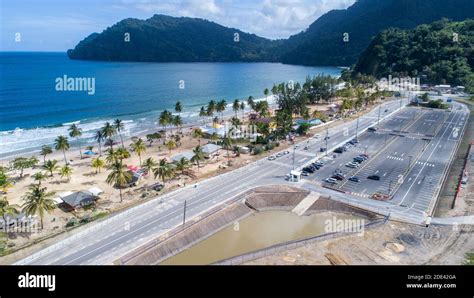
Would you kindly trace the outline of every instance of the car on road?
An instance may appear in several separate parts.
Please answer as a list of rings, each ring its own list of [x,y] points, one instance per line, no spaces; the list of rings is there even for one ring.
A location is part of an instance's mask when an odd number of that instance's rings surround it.
[[[337,153],[342,154],[344,151],[345,150],[341,147],[340,147],[336,149],[335,148],[334,153]]]
[[[378,129],[374,127],[370,127],[369,129],[368,127],[368,131],[372,132],[376,132],[377,130]]]
[[[337,184],[337,180],[333,178],[328,178],[324,180],[327,181],[325,182],[332,184]]]
[[[285,151],[284,154],[286,155],[290,154],[290,151]]]
[[[380,181],[380,176],[376,175],[370,175],[372,176],[368,176],[367,179],[371,180]]]
[[[306,146],[304,148],[305,151],[309,150],[309,148],[310,147]]]
[[[278,158],[283,156],[283,153],[279,153],[275,156]]]
[[[387,109],[386,108],[384,112],[386,113],[390,110]]]
[[[354,182],[356,182],[356,183],[360,182],[360,179],[357,177],[351,177],[347,180]]]
[[[320,152],[325,152],[326,150],[326,148],[325,147],[321,147],[320,150]]]
[[[271,156],[267,158],[269,159],[267,160],[272,161],[276,159],[276,157],[275,156]]]
[[[351,163],[347,163],[345,166],[351,168],[358,168],[360,165],[357,163],[349,162]]]

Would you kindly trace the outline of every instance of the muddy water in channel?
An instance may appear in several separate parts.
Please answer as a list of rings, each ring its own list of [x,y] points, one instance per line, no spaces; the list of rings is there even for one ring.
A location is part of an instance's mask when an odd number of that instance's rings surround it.
[[[357,217],[343,214],[327,213],[316,214],[309,216],[298,216],[292,212],[284,211],[266,211],[259,213],[255,213],[239,222],[230,226],[175,256],[161,263],[160,265],[201,265],[210,264],[228,258],[257,250],[288,241],[302,239],[323,234],[325,234],[325,223],[327,219],[332,220],[361,219]]]

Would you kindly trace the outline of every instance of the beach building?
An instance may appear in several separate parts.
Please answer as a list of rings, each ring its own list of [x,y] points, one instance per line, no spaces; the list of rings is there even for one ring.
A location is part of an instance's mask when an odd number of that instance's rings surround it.
[[[99,188],[93,188],[92,191],[83,191],[64,193],[54,200],[58,203],[63,204],[70,208],[74,210],[78,210],[84,207],[94,204],[98,197],[102,192]]]
[[[203,146],[202,145],[202,150],[204,154],[205,158],[209,159],[213,157],[218,155],[221,148],[222,148],[221,146],[210,143]]]
[[[192,151],[188,150],[190,151],[185,151],[175,155],[171,158],[173,162],[179,162],[183,157],[190,161],[193,157],[194,155],[193,151]]]

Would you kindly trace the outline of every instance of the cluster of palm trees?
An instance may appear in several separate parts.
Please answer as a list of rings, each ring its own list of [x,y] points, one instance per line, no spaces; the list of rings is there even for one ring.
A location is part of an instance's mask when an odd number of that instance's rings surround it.
[[[207,105],[208,106],[202,106],[200,110],[199,115],[200,117],[204,117],[211,118],[213,123],[218,123],[218,122],[223,120],[224,116],[223,115],[227,108],[227,101],[223,100],[218,101],[210,100]],[[214,117],[215,113],[217,113],[217,117]],[[245,105],[242,107],[245,108]]]

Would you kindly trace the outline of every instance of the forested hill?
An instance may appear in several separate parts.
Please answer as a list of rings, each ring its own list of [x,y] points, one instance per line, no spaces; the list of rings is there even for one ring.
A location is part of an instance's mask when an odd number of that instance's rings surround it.
[[[474,0],[359,0],[348,9],[331,11],[319,18],[304,31],[285,40],[274,41],[243,32],[237,29],[230,28],[202,19],[156,15],[147,20],[126,19],[108,28],[101,33],[94,33],[82,41],[73,49],[68,51],[69,58],[76,59],[126,61],[187,62],[281,62],[288,64],[344,66],[351,66],[356,62],[360,54],[370,43],[373,37],[382,30],[392,27],[411,29],[419,25],[439,20],[445,17],[455,21],[461,21],[468,18],[474,18]],[[124,42],[125,33],[130,33],[130,42]],[[343,36],[348,32],[348,41],[344,43]],[[239,41],[234,40],[237,32]]]
[[[369,46],[362,54],[354,69],[353,74],[361,73],[374,76],[378,78],[392,76],[405,76],[420,77],[423,82],[441,84],[464,85],[474,92],[474,18],[461,22],[450,22],[446,20],[435,22],[429,25],[423,25],[411,30],[389,29],[378,34]]]
[[[418,25],[431,23],[444,18],[448,18],[454,21],[461,21],[468,18],[474,18],[474,0],[359,0],[346,10],[333,10],[319,18],[305,31],[291,37],[284,44],[284,53],[281,58],[282,63],[294,64],[351,66],[356,62],[360,54],[370,43],[373,37],[382,30],[394,27],[405,29],[412,29]],[[348,33],[349,42],[344,42],[343,37],[344,33]]]
[[[232,28],[228,28],[206,20],[194,18],[182,17],[177,18],[163,15],[156,15],[147,20],[126,19],[106,29],[100,34],[94,33],[82,41],[72,50],[68,51],[69,58],[75,59],[123,61],[183,62],[230,62],[241,61],[245,62],[264,61],[274,62],[278,60],[276,56],[276,47],[282,43],[278,41],[273,41],[240,31]]]

